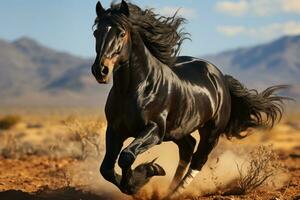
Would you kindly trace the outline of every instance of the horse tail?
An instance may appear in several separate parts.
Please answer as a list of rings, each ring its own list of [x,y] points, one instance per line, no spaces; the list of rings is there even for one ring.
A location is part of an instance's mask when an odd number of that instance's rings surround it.
[[[225,78],[228,85],[231,97],[231,113],[229,121],[227,126],[225,130],[225,133],[228,138],[235,137],[240,139],[245,137],[248,135],[241,135],[241,132],[246,130],[248,128],[257,128],[261,127],[266,128],[272,128],[276,122],[280,122],[283,112],[284,100],[291,100],[291,98],[277,95],[278,90],[285,89],[289,87],[288,85],[278,85],[270,87],[263,91],[259,93],[258,91],[253,89],[249,90],[242,84],[237,80],[231,76],[225,74]]]

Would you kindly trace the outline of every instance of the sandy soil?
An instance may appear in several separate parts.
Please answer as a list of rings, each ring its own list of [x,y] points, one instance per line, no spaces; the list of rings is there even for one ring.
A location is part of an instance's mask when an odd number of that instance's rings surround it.
[[[158,199],[162,198],[173,175],[178,158],[176,146],[171,143],[162,144],[141,155],[135,165],[147,160],[148,161],[158,157],[158,162],[163,166],[167,173],[166,177],[154,178],[138,195],[131,197],[124,195],[109,183],[103,180],[98,170],[103,154],[103,143],[105,127],[102,122],[96,129],[100,139],[100,154],[95,153],[93,146],[88,142],[84,143],[81,139],[72,133],[76,128],[82,131],[82,127],[69,128],[66,122],[73,123],[75,117],[83,124],[92,121],[96,121],[98,117],[81,117],[68,115],[52,117],[48,116],[23,116],[20,123],[10,130],[0,131],[0,200],[39,199],[85,199],[89,200],[98,199]],[[264,200],[279,199],[300,199],[300,123],[299,118],[292,117],[285,120],[271,131],[257,131],[246,139],[229,141],[223,137],[212,154],[207,164],[187,191],[180,199],[230,200],[237,199],[260,199]],[[222,195],[224,190],[237,176],[237,164],[243,163],[251,151],[259,145],[268,145],[272,144],[279,157],[279,161],[285,166],[286,171],[271,178],[268,183],[244,195]],[[83,143],[87,146],[84,153],[82,147]],[[82,153],[87,154],[83,159]]]

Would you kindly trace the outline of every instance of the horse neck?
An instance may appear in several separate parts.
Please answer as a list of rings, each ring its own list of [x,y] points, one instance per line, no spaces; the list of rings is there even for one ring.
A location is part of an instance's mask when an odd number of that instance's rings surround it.
[[[160,76],[161,72],[160,68],[164,65],[159,61],[152,55],[144,44],[140,36],[136,33],[137,34],[132,34],[132,48],[130,56],[129,61],[126,65],[120,67],[120,68],[116,74],[114,74],[114,84],[115,88],[120,92],[118,93],[127,94],[131,91],[136,91],[139,85],[147,79],[151,78],[156,79]]]

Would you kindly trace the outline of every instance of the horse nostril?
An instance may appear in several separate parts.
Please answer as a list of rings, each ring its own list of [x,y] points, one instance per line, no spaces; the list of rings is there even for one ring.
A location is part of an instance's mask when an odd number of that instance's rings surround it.
[[[102,75],[104,76],[108,75],[109,71],[109,68],[105,66],[103,66],[101,72]]]

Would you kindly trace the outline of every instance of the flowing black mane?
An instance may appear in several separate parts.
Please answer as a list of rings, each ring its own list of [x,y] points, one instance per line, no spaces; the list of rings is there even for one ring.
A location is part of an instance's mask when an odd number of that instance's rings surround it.
[[[140,35],[145,45],[152,54],[155,57],[163,63],[171,67],[176,60],[177,55],[178,56],[182,42],[186,39],[188,39],[189,34],[184,32],[183,31],[182,25],[185,21],[185,19],[181,17],[177,16],[177,12],[171,17],[161,16],[153,12],[153,9],[147,9],[143,10],[139,7],[131,3],[128,3],[130,13],[129,20],[125,19],[126,17],[117,12],[121,4],[111,4],[111,8],[106,11],[107,14],[110,14],[110,18],[114,20],[118,23],[123,26],[129,26]],[[98,25],[99,19],[95,19],[95,25]]]

